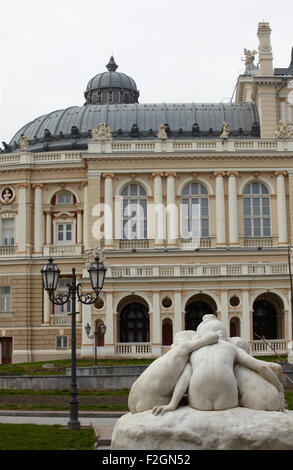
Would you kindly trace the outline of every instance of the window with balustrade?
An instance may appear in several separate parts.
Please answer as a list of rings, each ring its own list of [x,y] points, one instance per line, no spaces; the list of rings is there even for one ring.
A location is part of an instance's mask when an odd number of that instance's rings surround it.
[[[128,239],[132,240],[137,239],[143,239],[147,238],[147,195],[145,189],[140,185],[132,183],[126,186],[121,193],[121,239]]]
[[[1,228],[2,246],[13,246],[15,242],[14,229],[14,218],[3,218],[1,221]]]
[[[268,190],[265,185],[259,182],[251,182],[245,186],[243,193],[243,211],[244,233],[244,237],[271,237],[271,219],[270,198]]]
[[[59,243],[73,243],[73,223],[57,223],[56,226],[56,242]]]
[[[62,315],[67,314],[67,315],[72,313],[72,302],[71,297],[65,304],[56,306],[56,313]],[[67,293],[68,291],[68,287],[70,286],[70,282],[72,282],[68,279],[62,278],[59,281],[58,288],[58,292],[63,292]]]
[[[193,183],[186,185],[182,192],[181,207],[181,237],[184,239],[197,239],[209,237],[209,202],[207,189],[201,183]]]
[[[0,289],[0,313],[10,312],[11,306],[11,287],[9,286],[1,286]]]

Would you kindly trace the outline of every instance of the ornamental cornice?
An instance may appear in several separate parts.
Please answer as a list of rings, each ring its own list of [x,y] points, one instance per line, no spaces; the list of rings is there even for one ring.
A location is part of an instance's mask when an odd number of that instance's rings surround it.
[[[215,177],[223,176],[221,177],[223,177],[227,174],[223,171],[217,171],[213,173],[214,178]]]
[[[287,171],[275,171],[275,176],[286,176],[287,175]]]

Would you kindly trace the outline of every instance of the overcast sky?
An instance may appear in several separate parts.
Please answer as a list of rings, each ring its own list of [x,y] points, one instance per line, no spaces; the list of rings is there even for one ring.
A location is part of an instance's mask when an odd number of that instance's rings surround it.
[[[119,66],[118,71],[128,74],[135,80],[140,91],[140,103],[216,102],[229,100],[232,96],[238,75],[244,71],[243,49],[258,49],[257,28],[259,22],[265,20],[271,24],[274,67],[287,67],[290,62],[293,43],[293,0],[283,0],[279,3],[271,0],[221,0],[52,0],[48,1],[38,0],[1,0],[0,12],[0,146],[2,141],[9,142],[17,131],[28,122],[43,114],[75,105],[81,106],[85,103],[83,93],[89,80],[98,73],[103,72],[111,54]]]

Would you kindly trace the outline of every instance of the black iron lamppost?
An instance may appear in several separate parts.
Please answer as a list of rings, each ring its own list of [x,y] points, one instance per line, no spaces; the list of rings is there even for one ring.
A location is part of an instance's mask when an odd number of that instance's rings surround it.
[[[44,289],[47,291],[51,302],[57,305],[63,305],[72,300],[72,310],[71,314],[72,318],[71,347],[71,357],[72,361],[71,368],[71,387],[70,392],[71,396],[70,405],[70,420],[67,425],[71,429],[80,429],[80,423],[78,419],[78,405],[77,394],[76,371],[76,299],[78,299],[81,303],[89,305],[94,303],[98,298],[99,293],[103,287],[105,277],[106,269],[97,256],[88,270],[90,276],[92,287],[96,295],[94,296],[89,293],[81,293],[80,289],[81,284],[77,283],[76,276],[76,272],[75,268],[72,268],[72,276],[70,285],[68,287],[68,292],[60,292],[54,295],[58,282],[60,274],[60,271],[57,265],[53,263],[53,259],[51,258],[41,271]]]
[[[93,335],[90,335],[91,327],[89,323],[87,323],[86,327],[85,325],[85,330],[88,338],[90,339],[94,339],[94,367],[97,367],[97,343],[98,331],[95,330]],[[102,335],[104,335],[106,331],[107,328],[105,324],[102,324],[101,327],[101,331]]]

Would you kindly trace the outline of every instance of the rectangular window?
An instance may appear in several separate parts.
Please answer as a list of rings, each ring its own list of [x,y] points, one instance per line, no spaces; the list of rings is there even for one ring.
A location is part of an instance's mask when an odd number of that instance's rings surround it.
[[[64,242],[68,243],[73,242],[73,224],[71,223],[64,223],[60,224],[57,224],[57,242]]]
[[[10,286],[1,286],[0,289],[0,312],[10,312],[11,300],[11,290]]]
[[[58,305],[56,311],[57,314],[71,314],[72,312],[72,302],[70,298],[66,303],[62,305]],[[69,279],[63,279],[65,278],[59,280],[58,290],[59,294],[61,292],[67,293],[68,291],[68,285],[69,287],[71,283]]]
[[[59,349],[67,349],[68,347],[68,340],[67,336],[58,336],[56,339],[56,348]]]
[[[72,204],[73,200],[72,198],[72,194],[68,193],[62,193],[58,195],[58,204]]]
[[[2,245],[5,246],[9,246],[14,245],[14,220],[13,218],[10,218],[6,219],[2,219]]]

